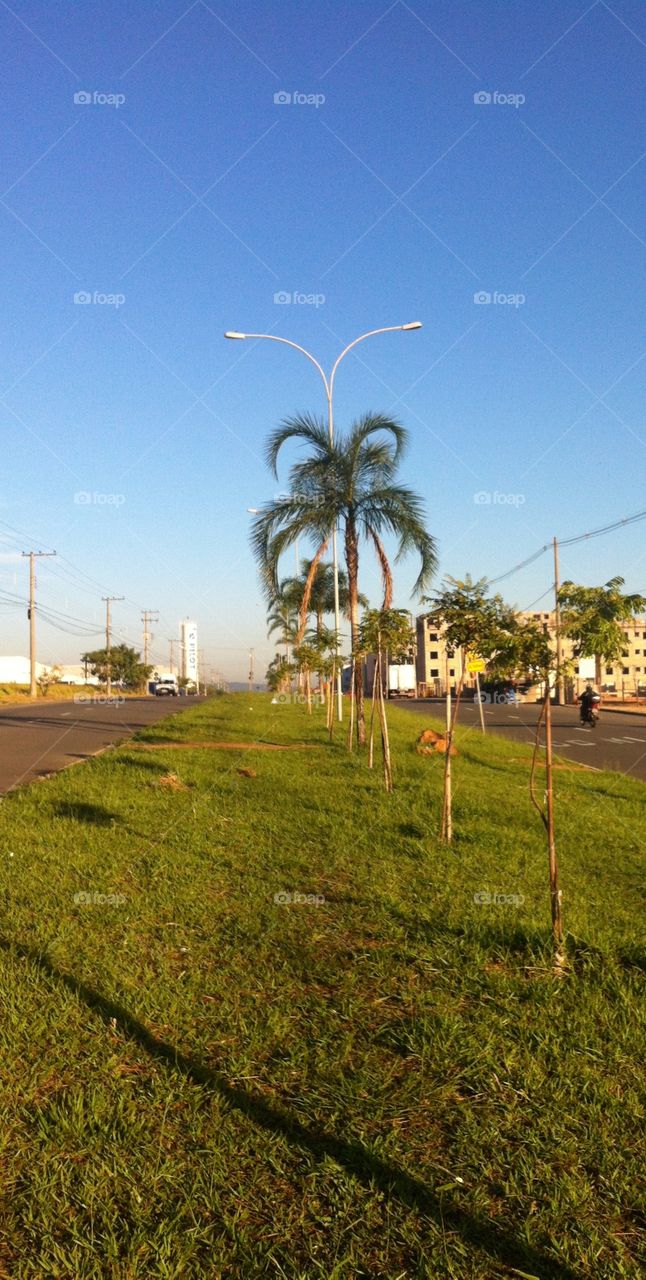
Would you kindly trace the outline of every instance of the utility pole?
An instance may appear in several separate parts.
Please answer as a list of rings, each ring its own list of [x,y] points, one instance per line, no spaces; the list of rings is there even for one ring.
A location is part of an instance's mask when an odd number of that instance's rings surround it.
[[[106,604],[106,670],[107,674],[106,683],[106,691],[108,698],[111,696],[111,689],[112,685],[111,674],[111,615],[110,606],[112,601],[122,601],[125,597],[101,597]]]
[[[30,696],[34,699],[37,695],[36,668],[36,633],[35,610],[35,571],[34,562],[36,558],[55,556],[55,551],[49,553],[32,551],[20,553],[24,557],[29,557],[30,565],[30,576],[29,581],[30,599],[28,613],[30,625]]]
[[[562,649],[560,604],[559,600],[560,582],[558,548],[558,543],[555,536],[553,540],[554,562],[555,621],[557,667],[556,676],[556,698],[558,705],[562,705],[564,701],[564,694],[562,670]]]
[[[155,622],[159,621],[159,615],[156,611],[148,610],[144,610],[141,615],[143,624],[143,638],[144,660],[144,666],[148,667],[149,647],[151,636],[148,630],[148,626],[150,622]],[[146,675],[146,686],[145,691],[148,695],[148,678]]]
[[[168,638],[169,648],[169,670],[172,675],[173,673],[173,658],[174,638]]]
[[[254,649],[250,647],[249,654],[249,693],[251,693],[253,689],[254,677]]]

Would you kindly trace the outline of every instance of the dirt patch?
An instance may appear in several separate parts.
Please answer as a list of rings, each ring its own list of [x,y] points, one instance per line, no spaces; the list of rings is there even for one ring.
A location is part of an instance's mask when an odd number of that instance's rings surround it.
[[[195,741],[165,742],[130,742],[128,749],[149,750],[205,749],[210,750],[256,750],[281,751],[319,749],[321,744],[277,744],[262,742],[251,743],[247,742],[221,742]]]
[[[552,766],[554,770],[567,771],[586,771],[584,772],[597,771],[593,767],[588,765],[574,762],[558,762],[554,761]],[[529,768],[531,765],[531,760],[523,758],[511,757],[510,763],[524,764]],[[539,768],[544,766],[544,758],[539,759]]]

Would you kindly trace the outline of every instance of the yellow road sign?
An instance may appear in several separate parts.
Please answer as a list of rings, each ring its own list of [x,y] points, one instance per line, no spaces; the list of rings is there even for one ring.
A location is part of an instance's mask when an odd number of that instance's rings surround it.
[[[470,658],[467,663],[467,671],[472,674],[484,672],[486,663],[480,658]]]

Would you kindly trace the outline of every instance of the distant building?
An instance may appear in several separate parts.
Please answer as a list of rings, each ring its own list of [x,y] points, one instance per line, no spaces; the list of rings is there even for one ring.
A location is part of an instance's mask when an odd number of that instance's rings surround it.
[[[607,664],[597,658],[579,659],[574,668],[572,693],[578,694],[589,680],[599,687],[601,692],[621,697],[638,693],[646,693],[646,619],[634,618],[629,621],[620,624],[625,636],[625,645],[620,659],[613,664]],[[524,619],[537,621],[547,626],[550,637],[555,638],[555,613],[551,612],[526,612],[519,615]],[[572,658],[572,643],[563,638],[562,647],[564,661]]]
[[[580,659],[575,663],[569,689],[570,696],[575,697],[590,679],[605,694],[618,697],[646,693],[646,619],[635,618],[621,625],[625,635],[625,647],[620,660],[613,664],[605,664],[596,659]],[[418,615],[417,620],[417,677],[420,696],[442,696],[446,690],[447,677],[453,689],[457,686],[461,670],[459,653],[448,659],[442,629],[437,627],[426,615]],[[520,612],[519,617],[527,621],[533,620],[546,625],[551,638],[555,641],[555,615],[553,611],[541,612]],[[572,643],[564,638],[561,643],[564,662],[572,659]],[[475,688],[475,676],[466,674],[464,690]]]
[[[78,686],[90,685],[94,686],[99,685],[100,681],[97,677],[90,674],[86,675],[86,668],[85,664],[61,664],[58,669],[61,673],[61,683]]]
[[[30,662],[28,657],[16,656],[0,656],[0,684],[14,684],[30,685]],[[46,664],[36,662],[36,673],[37,679],[47,668]]]

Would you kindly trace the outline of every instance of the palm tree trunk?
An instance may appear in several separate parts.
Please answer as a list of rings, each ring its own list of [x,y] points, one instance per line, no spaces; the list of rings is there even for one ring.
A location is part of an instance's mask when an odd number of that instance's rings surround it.
[[[359,625],[358,580],[358,538],[353,516],[347,515],[345,526],[345,545],[350,607],[350,620],[352,649],[354,653],[358,641]],[[366,739],[363,687],[363,665],[361,661],[354,661],[354,696],[356,713],[357,741],[359,746],[365,745]]]

